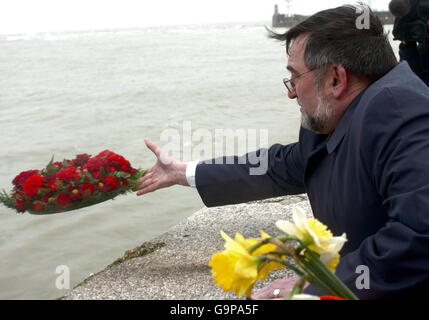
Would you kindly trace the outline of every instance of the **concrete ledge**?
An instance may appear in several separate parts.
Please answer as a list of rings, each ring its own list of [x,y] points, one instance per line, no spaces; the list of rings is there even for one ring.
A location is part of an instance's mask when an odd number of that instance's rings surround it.
[[[208,264],[213,253],[223,250],[224,241],[220,235],[220,230],[224,231],[233,238],[236,232],[240,232],[246,237],[259,237],[259,230],[263,230],[271,235],[276,235],[280,232],[275,228],[275,221],[282,219],[290,220],[293,207],[297,206],[304,209],[311,216],[310,206],[306,195],[297,195],[270,199],[242,204],[211,208],[203,208],[164,234],[132,250],[128,250],[124,256],[114,262],[102,271],[86,279],[62,299],[172,299],[185,300],[202,299],[206,300],[217,299],[240,299],[230,292],[226,293],[221,288],[214,284]],[[279,270],[271,273],[265,281],[257,281],[254,290],[262,287],[276,279],[293,275],[289,270]]]

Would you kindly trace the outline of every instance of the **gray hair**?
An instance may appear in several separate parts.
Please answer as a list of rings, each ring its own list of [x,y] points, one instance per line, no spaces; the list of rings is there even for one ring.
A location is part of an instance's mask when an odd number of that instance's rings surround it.
[[[367,78],[374,81],[380,78],[392,69],[398,63],[387,36],[384,32],[383,26],[377,15],[368,7],[364,8],[369,14],[369,28],[358,28],[356,22],[362,10],[362,6],[345,5],[337,8],[320,11],[292,28],[282,35],[269,30],[270,37],[278,40],[285,41],[287,53],[289,55],[292,41],[302,34],[309,34],[304,54],[304,62],[309,69],[315,69],[316,84],[321,81],[327,69],[333,65],[341,65],[349,72],[355,75]]]

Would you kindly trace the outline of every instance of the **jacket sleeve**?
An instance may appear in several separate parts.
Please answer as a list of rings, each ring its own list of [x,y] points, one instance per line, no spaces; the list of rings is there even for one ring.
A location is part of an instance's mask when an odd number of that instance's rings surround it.
[[[427,295],[429,284],[429,134],[429,91],[418,97],[414,97],[404,90],[394,93],[389,89],[380,95],[374,102],[377,108],[373,108],[364,118],[366,125],[362,138],[362,160],[372,176],[378,192],[381,196],[387,217],[387,224],[377,232],[363,241],[357,250],[353,251],[342,257],[336,271],[336,275],[359,297],[364,299],[399,298]],[[306,293],[318,293],[311,286]],[[406,108],[411,104],[415,104],[414,108]],[[366,276],[370,277],[365,281]]]
[[[219,206],[246,202],[280,196],[290,194],[297,194],[305,192],[303,181],[304,167],[298,142],[286,146],[278,144],[273,145],[268,149],[261,149],[244,155],[240,157],[234,156],[226,157],[222,157],[205,161],[197,165],[195,177],[197,189],[202,200],[207,207]]]

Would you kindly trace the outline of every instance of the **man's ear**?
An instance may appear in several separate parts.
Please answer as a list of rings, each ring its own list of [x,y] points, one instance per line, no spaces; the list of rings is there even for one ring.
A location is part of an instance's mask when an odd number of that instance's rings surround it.
[[[341,97],[347,89],[348,84],[348,80],[347,73],[345,69],[342,65],[334,65],[331,69],[331,79],[330,88],[329,88],[333,97],[337,99],[341,98]]]

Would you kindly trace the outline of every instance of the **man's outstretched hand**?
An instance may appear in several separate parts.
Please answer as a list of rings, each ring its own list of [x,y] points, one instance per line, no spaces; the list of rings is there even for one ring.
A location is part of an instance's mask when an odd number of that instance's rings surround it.
[[[138,196],[151,192],[178,184],[180,185],[189,186],[189,184],[186,178],[186,171],[187,163],[178,161],[163,151],[155,144],[146,138],[144,140],[147,147],[154,153],[157,158],[155,165],[142,177],[139,180],[140,186],[137,192]]]

